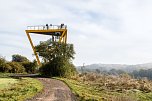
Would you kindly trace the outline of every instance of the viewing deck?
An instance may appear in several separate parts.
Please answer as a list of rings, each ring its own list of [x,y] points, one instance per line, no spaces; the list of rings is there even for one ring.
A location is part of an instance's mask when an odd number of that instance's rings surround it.
[[[63,24],[59,25],[55,25],[49,24],[51,25],[46,24],[46,25],[30,26],[27,27],[27,30],[25,30],[26,33],[32,48],[34,53],[35,54],[38,65],[41,65],[41,63],[38,55],[35,49],[35,47],[30,36],[30,33],[37,34],[46,35],[50,35],[49,38],[50,40],[50,37],[52,42],[65,43],[67,42],[67,26]]]
[[[27,26],[27,28],[26,32],[29,33],[39,34],[48,35],[55,35],[59,36],[59,35],[55,33],[62,33],[66,31],[67,31],[67,25],[62,24],[60,25],[46,25],[48,24],[44,25],[32,26]]]

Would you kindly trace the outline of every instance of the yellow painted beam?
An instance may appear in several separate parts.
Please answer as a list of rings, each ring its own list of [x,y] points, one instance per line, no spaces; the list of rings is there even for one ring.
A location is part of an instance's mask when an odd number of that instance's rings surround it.
[[[27,33],[40,33],[43,32],[41,33],[46,32],[63,32],[67,30],[68,29],[50,29],[46,30],[26,30]]]
[[[65,43],[65,35],[63,38],[63,43]]]
[[[31,38],[29,34],[29,33],[26,32],[27,36],[32,47],[34,53],[36,57],[38,65],[40,65],[41,64],[37,53],[36,52]]]
[[[65,39],[65,43],[67,43],[67,30],[66,32]]]
[[[64,36],[66,31],[64,31],[60,37],[59,42],[60,44]]]
[[[38,65],[41,65],[38,54],[36,53],[35,48],[29,33],[38,34],[47,35],[51,35],[46,33],[50,33],[59,32],[61,33],[61,35],[58,42],[61,43],[61,42],[66,43],[67,39],[67,29],[52,29],[44,30],[46,29],[42,30],[25,30],[28,38],[32,47],[34,54],[35,54]]]

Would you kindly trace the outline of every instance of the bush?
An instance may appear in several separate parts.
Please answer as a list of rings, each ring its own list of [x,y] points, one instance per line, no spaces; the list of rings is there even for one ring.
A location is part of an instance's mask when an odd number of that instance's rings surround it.
[[[36,73],[37,72],[37,68],[38,66],[36,60],[32,61],[34,62],[21,62],[21,63],[24,67],[26,72],[29,73]]]
[[[0,72],[5,72],[6,62],[5,58],[4,57],[0,57]]]
[[[25,72],[25,69],[20,63],[16,62],[8,62],[6,66],[7,66],[5,72],[16,73],[21,73]]]
[[[69,44],[53,42],[46,43],[48,42],[44,42],[40,43],[40,44],[36,46],[36,52],[38,52],[39,56],[40,56],[45,60],[46,60],[45,62],[40,69],[41,74],[43,75],[52,76],[69,77],[75,74],[76,72],[76,70],[73,64],[72,63],[72,59],[74,59],[74,55],[75,53],[74,49],[73,44]]]
[[[4,57],[0,57],[0,72],[10,72],[12,68],[6,61]]]
[[[18,54],[14,54],[13,56],[12,54],[12,62],[29,62],[29,60],[24,56]]]
[[[11,73],[12,67],[8,64],[10,63],[6,63],[4,68],[4,72],[9,73]]]
[[[12,62],[7,62],[4,57],[0,57],[0,72],[15,73],[21,73],[25,72],[30,73],[36,73],[37,67],[37,63],[35,59],[33,62],[30,62],[26,57],[16,54],[18,55],[12,55]]]
[[[42,66],[40,69],[40,73],[43,75],[52,76],[67,77],[68,77],[72,76],[76,74],[76,70],[73,64],[67,61],[63,61],[59,63],[52,61],[54,62],[50,62],[43,65]]]

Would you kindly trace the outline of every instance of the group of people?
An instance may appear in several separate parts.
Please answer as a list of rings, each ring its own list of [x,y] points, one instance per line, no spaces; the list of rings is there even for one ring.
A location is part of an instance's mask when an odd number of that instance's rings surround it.
[[[46,24],[47,25],[43,26],[43,30],[44,29],[46,28],[48,31],[49,27],[51,27],[54,25],[50,24],[51,25]],[[62,24],[58,26],[57,25],[58,29],[66,28],[67,27],[63,24]]]

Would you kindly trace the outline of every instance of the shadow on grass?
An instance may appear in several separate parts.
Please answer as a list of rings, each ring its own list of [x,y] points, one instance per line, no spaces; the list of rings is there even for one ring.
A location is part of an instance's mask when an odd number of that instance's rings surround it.
[[[19,79],[24,77],[37,78],[52,78],[50,76],[46,76],[38,74],[12,74],[8,76],[14,78]]]

